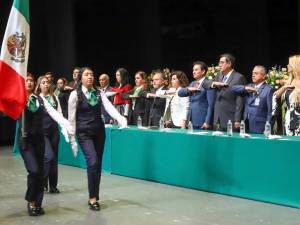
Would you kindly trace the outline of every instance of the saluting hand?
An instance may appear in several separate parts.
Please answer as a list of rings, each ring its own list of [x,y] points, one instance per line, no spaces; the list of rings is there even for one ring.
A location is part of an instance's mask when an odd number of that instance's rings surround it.
[[[201,128],[204,129],[209,129],[210,126],[208,125],[210,124],[204,123]]]
[[[199,89],[195,87],[188,87],[188,89],[187,87],[188,91],[193,92],[199,91]]]
[[[257,90],[254,88],[249,86],[245,86],[245,91],[249,93],[256,93]]]
[[[228,87],[229,86],[228,83],[220,82],[216,82],[216,81],[212,83],[212,87],[217,88]]]

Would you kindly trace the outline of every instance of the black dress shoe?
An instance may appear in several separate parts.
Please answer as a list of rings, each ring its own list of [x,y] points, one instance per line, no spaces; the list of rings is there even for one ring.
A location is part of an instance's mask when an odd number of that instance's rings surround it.
[[[96,211],[100,211],[100,206],[98,202],[93,202],[95,203],[88,202],[90,209],[91,210]]]
[[[28,215],[31,216],[39,216],[39,214],[37,212],[37,208],[31,204],[29,202],[27,205]]]
[[[45,213],[44,209],[42,207],[38,206],[37,208],[36,206],[36,210],[37,214],[42,215],[46,214]]]
[[[56,194],[60,193],[59,189],[55,188],[50,188],[49,193],[52,193]]]

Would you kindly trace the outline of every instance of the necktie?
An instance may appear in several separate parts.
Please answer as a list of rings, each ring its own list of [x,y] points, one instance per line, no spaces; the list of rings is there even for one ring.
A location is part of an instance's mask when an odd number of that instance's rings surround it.
[[[197,88],[199,87],[199,81],[195,81],[194,83],[194,87]]]
[[[223,83],[225,83],[227,79],[227,76],[225,75],[222,80]]]
[[[98,102],[97,98],[93,90],[90,90],[89,93],[88,103],[92,106],[95,106]]]
[[[36,98],[32,96],[30,96],[28,100],[27,106],[29,111],[34,112],[36,112],[38,110],[38,106],[36,104]]]

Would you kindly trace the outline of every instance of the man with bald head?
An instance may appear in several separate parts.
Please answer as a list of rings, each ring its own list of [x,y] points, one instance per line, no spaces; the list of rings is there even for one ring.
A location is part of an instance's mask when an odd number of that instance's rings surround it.
[[[99,77],[99,89],[105,92],[110,91],[111,87],[110,86],[110,79],[108,75],[106,74],[101,74]]]
[[[108,75],[106,74],[101,74],[99,77],[99,85],[101,85],[97,88],[101,91],[107,93],[112,91],[112,89],[110,85],[110,79]],[[110,116],[105,110],[102,104],[101,109],[102,113],[104,117],[105,123],[105,124],[109,124],[113,123],[113,119]],[[112,96],[107,95],[108,99],[112,102]]]
[[[241,94],[245,96],[244,117],[243,115],[244,120],[248,126],[249,132],[256,133],[263,133],[266,121],[271,123],[272,113],[272,99],[273,91],[272,87],[265,82],[267,73],[267,70],[262,66],[258,65],[253,68],[252,75],[252,83],[245,86],[243,85],[236,85],[232,87],[232,91],[237,94]]]

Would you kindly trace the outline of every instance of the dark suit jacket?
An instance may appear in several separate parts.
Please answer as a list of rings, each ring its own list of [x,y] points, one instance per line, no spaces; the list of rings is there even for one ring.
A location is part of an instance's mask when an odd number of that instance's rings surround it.
[[[194,93],[190,92],[189,92],[187,88],[181,88],[178,93],[179,96],[182,97],[190,96],[190,119],[194,127],[195,126],[200,127],[205,123],[210,124],[208,125],[212,126],[213,118],[213,114],[215,99],[215,90],[213,89],[206,89],[202,88],[198,91]],[[192,87],[195,85],[195,81],[192,81],[189,86]]]
[[[141,95],[143,91],[142,91],[139,93],[139,97],[135,99],[135,105],[133,109],[133,104],[131,100],[130,105],[128,117],[128,124],[131,125],[137,125],[137,120],[139,116],[141,117],[143,126],[148,126],[149,111],[148,102],[147,98]],[[131,99],[128,97],[134,93],[134,90],[129,91],[131,92],[125,93],[123,94],[122,98],[125,99]],[[144,92],[150,91],[148,90],[144,90]]]
[[[157,97],[155,98],[147,98],[147,95],[149,93],[156,93],[156,89],[153,88],[149,91],[142,91],[139,95],[147,99],[147,110],[149,110],[149,116],[148,125],[153,126],[159,126],[159,122],[161,118],[164,114],[166,102],[166,99]],[[161,89],[163,90],[167,90],[166,86]]]
[[[214,114],[214,125],[220,123],[221,129],[226,129],[228,120],[230,120],[234,123],[235,122],[240,122],[242,117],[244,101],[243,103],[243,97],[240,95],[236,95],[231,89],[232,86],[237,85],[245,85],[246,81],[245,77],[239,73],[235,71],[233,71],[230,76],[226,82],[230,86],[221,88],[216,88],[216,96]],[[214,80],[206,80],[201,84],[205,88],[211,88],[212,82],[215,81],[222,82],[223,76],[221,73],[216,76]]]
[[[232,88],[233,91],[238,94],[243,94],[245,97],[245,108],[243,117],[245,121],[248,120],[249,126],[249,131],[256,133],[263,133],[266,121],[269,121],[271,124],[272,112],[272,102],[273,90],[271,86],[265,83],[264,82],[258,90],[257,94],[249,93],[245,92],[244,85],[234,85]],[[254,87],[254,84],[250,84],[249,86]]]
[[[61,107],[63,116],[66,118],[68,118],[68,101],[70,94],[72,90],[61,90],[59,95],[58,97]]]

